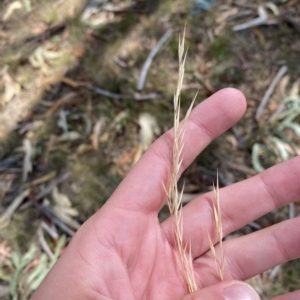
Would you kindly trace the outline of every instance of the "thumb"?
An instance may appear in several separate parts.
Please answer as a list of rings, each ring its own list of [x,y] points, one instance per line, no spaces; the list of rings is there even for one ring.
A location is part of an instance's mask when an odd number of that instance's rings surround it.
[[[249,285],[243,282],[237,281],[228,281],[226,282],[222,282],[202,289],[196,292],[184,296],[181,300],[238,300],[260,300],[260,298],[256,291]]]

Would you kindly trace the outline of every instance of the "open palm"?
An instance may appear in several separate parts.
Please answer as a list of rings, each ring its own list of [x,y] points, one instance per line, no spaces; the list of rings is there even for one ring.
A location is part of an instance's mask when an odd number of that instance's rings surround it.
[[[107,203],[81,227],[62,256],[33,296],[32,300],[41,299],[102,299],[129,300],[154,299],[259,299],[257,295],[247,286],[232,280],[244,280],[275,266],[300,256],[300,218],[289,220],[252,234],[224,242],[225,258],[225,266],[224,283],[219,283],[211,252],[209,248],[208,233],[217,244],[212,208],[213,196],[210,192],[197,198],[183,208],[183,234],[185,243],[191,242],[191,250],[196,280],[200,290],[192,296],[187,296],[187,287],[182,275],[174,243],[174,231],[172,217],[160,224],[156,215],[166,202],[166,195],[162,185],[167,183],[171,165],[172,153],[172,130],[156,141],[123,181]],[[300,162],[298,157],[288,162],[274,167],[259,175],[247,180],[222,189],[220,193],[224,236],[267,213],[277,207],[298,200],[300,192]],[[223,89],[196,107],[189,117],[184,142],[182,172],[211,141],[233,125],[244,113],[246,105],[244,97],[241,93],[233,89]],[[295,292],[275,299],[300,299],[300,292]],[[248,289],[249,297],[245,298],[244,289]],[[232,293],[232,285],[237,289]],[[233,298],[234,293],[240,297]]]

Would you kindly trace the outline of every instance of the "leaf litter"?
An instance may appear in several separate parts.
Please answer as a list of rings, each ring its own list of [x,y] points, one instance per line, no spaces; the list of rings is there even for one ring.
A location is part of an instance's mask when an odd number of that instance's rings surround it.
[[[201,12],[201,19],[197,18],[177,0],[169,5],[168,1],[149,14],[145,3],[144,11],[135,7],[136,1],[132,1],[132,6],[121,5],[118,1],[107,1],[108,6],[96,4],[96,11],[86,18],[85,25],[79,23],[66,8],[74,12],[76,7],[80,7],[79,19],[84,8],[73,1],[66,0],[64,6],[50,1],[41,9],[40,5],[33,1],[27,23],[20,19],[24,25],[14,32],[10,24],[18,24],[19,9],[13,11],[6,21],[8,26],[2,31],[10,37],[2,40],[0,48],[4,45],[1,61],[6,68],[1,70],[0,87],[2,93],[0,118],[1,122],[0,134],[3,138],[9,133],[9,138],[0,143],[1,169],[4,176],[14,174],[11,178],[1,177],[4,183],[1,216],[23,191],[31,190],[11,216],[9,223],[0,233],[2,239],[11,250],[5,260],[7,264],[1,278],[8,284],[16,269],[9,257],[17,248],[10,238],[15,230],[21,231],[26,223],[25,213],[35,212],[34,234],[26,225],[27,244],[21,246],[21,252],[26,254],[32,242],[38,246],[33,259],[24,267],[19,282],[10,292],[26,297],[37,286],[51,262],[51,256],[45,253],[59,254],[70,239],[66,238],[57,252],[58,240],[65,235],[72,235],[81,222],[98,209],[140,156],[157,136],[171,127],[172,113],[170,109],[176,73],[177,32],[187,23],[187,42],[190,46],[186,77],[182,95],[182,109],[187,110],[189,100],[193,98],[194,89],[200,87],[199,98],[203,99],[227,84],[241,89],[248,98],[249,106],[244,119],[200,157],[183,176],[186,188],[193,187],[192,192],[186,193],[191,198],[212,189],[212,177],[216,183],[216,172],[209,171],[219,169],[220,185],[244,179],[255,173],[248,150],[256,143],[263,144],[274,152],[274,160],[263,152],[257,157],[263,169],[287,156],[292,157],[299,147],[298,132],[297,101],[284,99],[299,95],[299,83],[293,60],[298,57],[295,50],[298,44],[290,45],[290,36],[298,35],[296,14],[300,6],[294,1],[273,4],[247,3],[238,0],[230,3],[218,3]],[[260,290],[262,298],[272,295],[272,286],[283,292],[289,287],[278,284],[284,276],[285,267],[281,266],[254,278],[253,285]],[[147,56],[166,32],[171,29],[173,33],[162,51],[158,52],[148,71],[142,94],[136,91],[136,83]],[[260,101],[279,68],[284,64],[288,66],[287,77],[278,83],[257,124],[253,118]],[[232,33],[234,26],[247,23],[257,17],[266,19],[264,26],[258,25]],[[286,218],[289,213],[285,208],[274,213],[277,218]],[[275,139],[268,139],[270,130],[272,134],[277,126],[284,135],[275,134]],[[249,233],[255,227],[248,225],[237,234]],[[72,176],[60,182],[61,175],[71,170]],[[59,18],[55,21],[55,10],[49,6],[61,8]],[[27,282],[26,277],[41,264],[42,268],[32,275]],[[258,219],[256,228],[264,228],[265,223]],[[8,11],[9,5],[5,3],[1,18]],[[38,26],[39,36],[30,36]],[[299,206],[296,202],[294,214],[299,215]],[[50,199],[48,207],[42,203],[45,198]],[[123,67],[116,63],[116,57],[123,62]],[[14,42],[16,48],[10,52],[10,47]],[[92,22],[100,27],[94,30]],[[235,139],[235,147],[230,141]],[[83,204],[82,199],[90,201]]]

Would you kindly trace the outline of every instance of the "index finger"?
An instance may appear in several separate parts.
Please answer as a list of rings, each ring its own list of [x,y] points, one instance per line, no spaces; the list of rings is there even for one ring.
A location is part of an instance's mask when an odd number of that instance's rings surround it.
[[[110,199],[108,205],[127,210],[141,212],[149,214],[158,212],[166,202],[166,194],[163,187],[163,184],[167,185],[172,163],[172,151],[173,131],[171,129],[158,139],[149,149],[121,183]],[[245,111],[246,107],[246,101],[244,95],[238,90],[231,88],[226,88],[216,93],[201,103],[193,110],[188,119],[184,139],[184,146],[182,154],[183,163],[181,167],[180,174],[184,171],[202,150],[214,139],[231,127],[241,118]]]

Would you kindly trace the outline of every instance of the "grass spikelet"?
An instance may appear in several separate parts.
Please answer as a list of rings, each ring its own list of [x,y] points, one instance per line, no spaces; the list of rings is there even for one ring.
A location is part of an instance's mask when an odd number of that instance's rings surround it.
[[[171,215],[174,215],[175,223],[175,241],[181,265],[182,272],[188,287],[189,293],[196,291],[198,288],[194,276],[194,272],[191,251],[191,244],[184,245],[183,242],[182,215],[182,196],[183,190],[178,193],[177,181],[182,163],[182,153],[184,145],[184,141],[183,140],[186,127],[186,121],[192,109],[196,96],[194,98],[190,106],[182,123],[180,125],[180,92],[181,92],[184,75],[186,55],[187,53],[184,49],[184,44],[185,34],[183,34],[183,38],[179,38],[179,70],[177,86],[174,92],[174,126],[173,141],[172,164],[172,170],[170,178],[169,188],[165,189],[168,197],[168,204]]]
[[[223,235],[222,222],[220,204],[219,185],[218,172],[217,174],[217,184],[213,186],[214,195],[214,199],[215,201],[213,205],[214,221],[215,219],[216,230],[219,242],[220,252],[220,257],[218,258],[215,250],[214,245],[210,237],[211,236],[208,236],[211,252],[212,252],[216,267],[218,276],[222,282],[224,278],[224,260],[223,241],[222,243]]]

